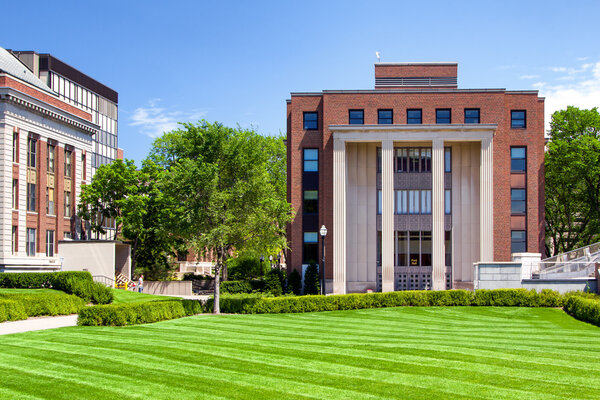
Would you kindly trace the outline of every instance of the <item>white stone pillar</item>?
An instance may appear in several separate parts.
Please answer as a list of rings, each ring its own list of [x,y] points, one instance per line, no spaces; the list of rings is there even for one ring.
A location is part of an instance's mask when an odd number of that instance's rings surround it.
[[[480,262],[490,262],[494,261],[493,248],[493,138],[482,139],[481,144],[480,171]]]
[[[394,178],[393,159],[394,145],[392,140],[383,140],[382,143],[382,241],[382,292],[394,291],[394,195]]]
[[[432,290],[446,290],[445,269],[445,251],[444,222],[445,213],[444,202],[444,143],[443,139],[434,139],[432,142],[432,237]]]
[[[333,240],[333,294],[346,294],[346,190],[347,186],[346,161],[346,143],[340,139],[334,139],[333,158]]]

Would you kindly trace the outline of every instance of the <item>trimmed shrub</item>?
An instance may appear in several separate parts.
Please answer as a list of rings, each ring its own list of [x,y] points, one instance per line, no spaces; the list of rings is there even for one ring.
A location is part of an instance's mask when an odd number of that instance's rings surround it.
[[[22,304],[16,301],[8,299],[0,299],[0,322],[18,320],[26,319],[28,317]]]
[[[600,327],[600,301],[596,299],[582,296],[570,295],[565,302],[564,310],[570,315],[579,320],[593,324]]]
[[[289,274],[288,281],[288,292],[290,292],[294,294],[295,295],[300,295],[301,293],[302,287],[301,276],[297,269],[295,269]]]
[[[23,288],[27,289],[50,288],[62,291],[70,294],[74,294],[88,302],[91,301],[97,304],[107,304],[112,302],[113,296],[111,289],[99,283],[93,281],[91,274],[86,271],[66,271],[62,272],[42,273],[0,273],[0,287],[5,288]]]
[[[32,294],[20,293],[0,293],[0,299],[7,300],[11,300],[21,304],[26,315],[25,317],[66,315],[78,313],[84,307],[86,302],[82,299],[76,296],[58,292],[51,292],[47,293],[36,293]]]
[[[212,312],[212,302],[210,305],[210,310],[208,307],[208,302],[204,302],[196,300],[190,300],[183,299],[181,302],[184,310],[185,316],[189,316],[203,313]]]
[[[563,304],[564,297],[558,293],[550,290],[545,290],[538,294],[535,290],[515,289],[502,289],[498,290],[479,290],[474,293],[466,290],[431,291],[409,291],[323,296],[318,295],[300,296],[267,297],[263,295],[248,295],[222,296],[221,301],[221,312],[228,313],[252,314],[259,313],[291,313],[358,309],[405,306],[513,306],[536,307],[557,307]]]
[[[186,315],[182,301],[157,301],[138,303],[133,303],[102,305],[84,308],[79,314],[78,325],[85,326],[122,326],[156,322],[166,320],[184,317]],[[188,305],[188,310],[191,310],[193,306]]]
[[[264,291],[270,293],[274,296],[281,296],[283,293],[283,288],[285,281],[285,272],[278,269],[272,269],[265,275],[265,280]]]
[[[222,281],[220,287],[221,293],[228,293],[232,294],[245,293],[252,293],[252,287],[249,281]]]
[[[320,287],[319,270],[317,264],[312,264],[307,267],[305,272],[304,281],[304,295],[316,295],[320,293]]]

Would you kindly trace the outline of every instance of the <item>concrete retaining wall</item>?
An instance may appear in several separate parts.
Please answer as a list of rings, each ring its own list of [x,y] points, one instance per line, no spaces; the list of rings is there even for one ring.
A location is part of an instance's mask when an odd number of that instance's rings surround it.
[[[598,293],[597,280],[592,278],[571,278],[569,279],[524,279],[522,282],[522,287],[528,289],[535,289],[540,292],[543,289],[551,289],[563,293],[571,291],[586,291],[588,288],[590,292]]]
[[[192,281],[144,281],[143,288],[144,293],[161,295],[184,296],[192,296]]]
[[[474,272],[475,278],[475,289],[490,289],[513,288],[521,288],[522,286],[521,282],[522,276],[521,267],[521,263],[508,263],[476,263]]]

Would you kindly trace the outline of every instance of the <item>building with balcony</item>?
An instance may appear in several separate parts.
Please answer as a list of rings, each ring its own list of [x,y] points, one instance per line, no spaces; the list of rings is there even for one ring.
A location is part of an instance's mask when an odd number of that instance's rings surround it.
[[[456,63],[376,63],[375,68],[375,88],[371,90],[324,90],[320,92],[295,92],[287,102],[288,198],[297,213],[288,231],[290,247],[287,257],[288,269],[303,271],[311,263],[320,264],[322,252],[319,228],[325,224],[329,232],[325,239],[327,256],[324,274],[327,292],[340,294],[349,292],[465,288],[473,287],[473,263],[483,261],[510,261],[512,253],[543,253],[544,245],[544,99],[535,91],[511,91],[503,89],[458,89]]]

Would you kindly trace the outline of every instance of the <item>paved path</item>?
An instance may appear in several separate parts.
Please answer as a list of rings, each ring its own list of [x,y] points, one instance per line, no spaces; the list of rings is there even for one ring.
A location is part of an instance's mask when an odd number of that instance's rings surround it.
[[[75,313],[74,315],[47,317],[40,317],[30,318],[26,320],[4,322],[0,324],[0,335],[17,333],[40,330],[59,328],[61,327],[76,326],[78,317]]]

